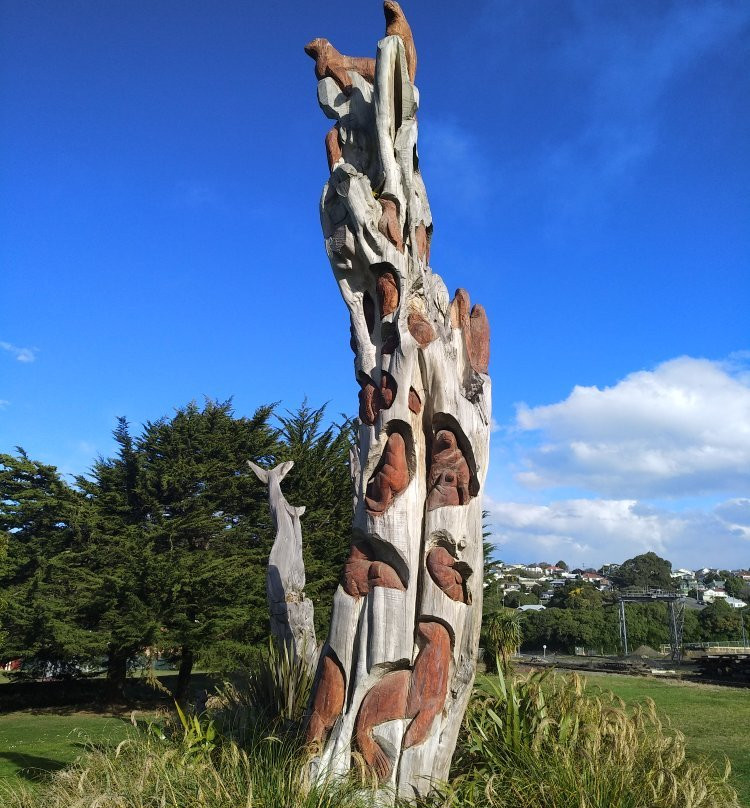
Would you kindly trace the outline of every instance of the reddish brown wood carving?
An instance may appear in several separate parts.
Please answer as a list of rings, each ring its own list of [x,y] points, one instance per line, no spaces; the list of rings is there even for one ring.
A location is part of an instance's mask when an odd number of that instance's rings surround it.
[[[405,591],[405,586],[393,567],[382,561],[374,560],[374,555],[371,547],[366,542],[351,545],[349,557],[345,563],[341,581],[344,591],[352,597],[358,598],[368,594],[371,589],[377,587],[390,588]]]
[[[432,460],[428,480],[427,510],[432,510],[438,507],[462,505],[468,503],[470,496],[469,490],[470,472],[467,462],[457,442],[456,436],[449,429],[442,429],[435,435],[432,448]]]
[[[402,718],[412,719],[404,736],[403,747],[409,748],[424,741],[435,718],[442,710],[446,695],[451,661],[450,637],[446,628],[437,622],[419,621],[417,632],[424,644],[417,657],[412,671],[396,671],[385,675],[367,694],[363,700],[356,720],[355,733],[356,745],[367,763],[375,772],[381,782],[387,780],[391,772],[393,762],[372,735],[373,728],[387,721]]]
[[[395,311],[398,306],[399,300],[399,293],[397,283],[392,272],[386,271],[381,274],[378,278],[376,286],[378,299],[380,304],[381,317],[387,316]]]
[[[385,371],[381,371],[381,380],[379,389],[370,378],[362,384],[359,394],[359,417],[366,424],[373,425],[381,409],[388,409],[392,404],[397,391],[396,384],[392,376]]]
[[[404,43],[405,53],[409,78],[413,84],[416,75],[417,57],[412,32],[408,23],[399,4],[393,0],[385,0],[384,5],[384,9],[386,21],[386,36],[395,35],[400,36]]]
[[[330,172],[337,163],[343,157],[338,126],[334,126],[328,132],[325,139],[325,146],[328,165]]]
[[[424,260],[429,264],[429,248],[430,248],[427,230],[423,222],[420,222],[415,229],[417,252],[419,259]]]
[[[404,252],[404,245],[398,215],[398,211],[395,201],[385,198],[378,199],[382,209],[382,214],[378,223],[378,229],[396,248],[400,252]]]
[[[376,726],[390,720],[406,717],[407,704],[411,671],[403,670],[387,674],[367,693],[363,700],[356,720],[355,735],[356,745],[366,762],[375,772],[381,782],[389,777],[393,764],[389,757],[372,736],[372,729]]]
[[[412,386],[409,391],[408,406],[411,411],[416,414],[419,414],[422,406],[420,397],[416,391]]]
[[[386,511],[395,497],[405,489],[409,482],[409,474],[406,455],[406,447],[404,439],[399,433],[395,432],[388,437],[381,461],[375,473],[367,485],[365,500],[367,511],[374,515],[379,515]]]
[[[471,308],[469,295],[466,290],[458,289],[451,304],[450,314],[452,327],[462,329],[469,361],[473,369],[480,373],[487,373],[489,364],[490,338],[489,322],[484,308],[478,304]]]
[[[425,644],[416,659],[409,689],[406,713],[406,718],[414,718],[407,730],[403,740],[403,747],[408,748],[416,745],[425,740],[434,719],[441,711],[445,702],[451,663],[451,647],[450,636],[445,626],[436,622],[422,620],[418,625],[418,633]]]
[[[426,348],[436,337],[435,331],[429,322],[419,313],[415,311],[411,311],[408,316],[407,322],[408,330],[417,342],[422,348]]]
[[[344,675],[340,666],[329,652],[322,660],[322,668],[320,678],[312,704],[312,710],[308,721],[307,742],[322,742],[343,710],[345,691]]]
[[[463,577],[455,567],[457,561],[444,547],[434,547],[428,555],[426,565],[432,579],[439,588],[450,598],[455,601],[466,603],[466,594]]]
[[[352,57],[341,54],[326,38],[316,38],[307,44],[304,49],[307,54],[315,60],[315,74],[318,80],[328,77],[333,78],[345,94],[350,95],[352,88],[352,82],[346,71],[354,71],[371,83],[374,82],[375,66],[375,60],[370,58]]]

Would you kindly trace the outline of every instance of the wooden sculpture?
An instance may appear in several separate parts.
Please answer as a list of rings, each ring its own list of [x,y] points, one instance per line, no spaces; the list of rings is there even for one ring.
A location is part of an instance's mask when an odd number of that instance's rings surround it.
[[[446,779],[474,677],[482,609],[482,559],[481,493],[487,471],[490,427],[489,328],[484,308],[470,305],[468,293],[459,289],[452,303],[442,279],[429,267],[432,218],[417,156],[417,90],[414,83],[417,59],[411,30],[397,2],[384,2],[387,28],[374,59],[344,57],[325,40],[315,40],[305,49],[315,59],[319,104],[334,126],[325,143],[331,173],[321,196],[321,219],[327,255],[350,315],[355,377],[359,387],[359,433],[351,464],[355,492],[351,550],[335,597],[330,631],[320,657],[307,732],[312,745],[311,774],[322,779],[363,763],[384,787],[383,804],[398,794],[409,799],[427,792],[432,781]]]

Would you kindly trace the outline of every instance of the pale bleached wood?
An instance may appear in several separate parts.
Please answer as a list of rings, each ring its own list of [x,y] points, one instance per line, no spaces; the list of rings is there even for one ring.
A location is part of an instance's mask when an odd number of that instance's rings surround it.
[[[317,659],[317,649],[314,624],[314,607],[312,601],[305,597],[305,570],[302,552],[302,534],[300,520],[305,511],[305,506],[294,507],[288,503],[281,489],[281,482],[293,467],[293,461],[284,462],[271,469],[264,469],[249,460],[249,466],[261,482],[268,486],[269,506],[276,533],[268,561],[266,580],[267,599],[269,606],[271,633],[278,643],[287,647],[298,662],[313,668]]]
[[[397,794],[410,798],[427,792],[434,781],[447,779],[458,731],[474,681],[481,618],[483,577],[481,495],[488,467],[491,400],[490,379],[478,364],[467,310],[463,322],[441,278],[431,271],[427,251],[420,251],[432,229],[431,213],[416,154],[419,93],[409,79],[402,36],[390,35],[378,42],[373,85],[350,69],[351,91],[346,95],[333,77],[324,77],[318,83],[318,100],[326,116],[337,122],[341,151],[321,196],[321,220],[327,254],[350,316],[355,377],[360,385],[381,386],[384,373],[392,403],[378,412],[372,423],[360,422],[351,467],[354,487],[353,540],[390,571],[386,576],[366,560],[347,568],[361,577],[362,592],[337,588],[330,631],[322,656],[329,652],[340,667],[344,702],[341,713],[326,716],[331,726],[315,739],[321,746],[310,767],[319,778],[347,771],[360,757],[357,736],[368,693],[393,687],[395,708],[384,707],[370,734],[391,765],[380,800],[385,805]],[[369,512],[365,496],[370,482],[383,466],[392,433],[402,436],[409,483],[395,494],[383,512]],[[444,450],[461,475],[468,469],[470,498],[441,475],[440,484],[446,504],[430,509],[430,475],[435,435],[447,429],[458,443],[460,451]],[[414,716],[398,713],[402,696],[413,709],[420,688],[427,691],[447,673],[447,687],[425,731],[416,744],[403,746]],[[463,589],[441,589],[425,567],[431,550],[447,552],[450,570],[461,571]],[[377,279],[384,270],[391,273],[399,290],[394,311],[383,313],[378,306]],[[433,342],[418,341],[409,329],[410,317],[422,319],[422,335],[432,332]],[[476,311],[476,327],[487,326],[482,312]],[[410,387],[420,400],[418,413],[410,393]],[[328,684],[319,678],[315,686],[323,692]],[[391,209],[391,230],[382,216]],[[369,326],[366,305],[375,311]],[[401,682],[409,682],[406,693],[399,689]]]

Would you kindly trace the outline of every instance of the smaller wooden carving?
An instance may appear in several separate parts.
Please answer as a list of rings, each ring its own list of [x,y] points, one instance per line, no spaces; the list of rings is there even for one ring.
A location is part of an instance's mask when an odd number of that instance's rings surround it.
[[[408,748],[422,743],[426,738],[435,718],[441,711],[446,698],[451,659],[450,637],[446,628],[440,623],[422,620],[417,627],[419,638],[424,644],[417,657],[412,671],[402,670],[386,674],[367,694],[363,700],[355,725],[355,739],[357,747],[368,765],[373,769],[381,782],[387,780],[391,772],[393,763],[388,755],[374,739],[371,731],[381,723],[400,718],[412,718],[403,739],[403,747]]]
[[[445,701],[451,665],[451,647],[450,636],[446,627],[438,622],[423,620],[418,623],[418,636],[425,644],[416,659],[408,694],[406,717],[413,719],[404,737],[403,748],[409,748],[424,741],[435,718],[442,709]]]
[[[407,323],[408,329],[420,347],[425,348],[436,339],[436,335],[432,326],[424,316],[415,311],[411,311],[408,316]]]
[[[409,391],[408,406],[411,412],[418,414],[421,410],[422,406],[420,397],[416,391],[412,386]]]
[[[426,228],[423,222],[420,222],[417,226],[415,231],[417,252],[418,258],[429,263],[429,247],[430,249],[429,239]]]
[[[443,506],[455,506],[467,504],[470,497],[469,487],[470,473],[468,464],[453,432],[447,429],[441,429],[435,436],[432,447],[432,460],[428,480],[428,491],[426,507],[428,511]]]
[[[465,603],[467,602],[466,592],[463,577],[456,567],[457,561],[444,547],[434,547],[428,555],[426,565],[431,578],[440,589],[450,598],[455,601]]]
[[[393,313],[397,308],[399,303],[399,295],[398,286],[393,274],[388,271],[384,271],[378,278],[376,285],[377,294],[380,306],[381,318]]]
[[[375,473],[367,485],[365,500],[367,511],[374,515],[379,515],[385,512],[392,502],[393,498],[405,490],[409,483],[409,474],[406,455],[406,447],[404,439],[397,431],[388,437],[381,461]]]
[[[345,562],[341,582],[342,587],[346,593],[355,598],[361,597],[369,593],[372,588],[379,587],[390,588],[405,591],[405,586],[393,567],[382,561],[375,560],[372,548],[365,542],[360,543],[352,544],[349,556]]]
[[[339,664],[329,652],[322,658],[321,665],[320,678],[314,696],[311,713],[308,720],[307,735],[307,742],[323,742],[343,709],[345,693],[344,675]]]
[[[400,36],[404,43],[404,48],[406,57],[407,69],[409,80],[413,83],[415,79],[417,63],[417,54],[411,29],[399,4],[393,0],[385,0],[384,5],[384,10],[386,21],[386,36],[395,35]]]
[[[381,409],[388,409],[392,404],[397,391],[396,384],[392,376],[385,371],[381,371],[381,378],[380,387],[376,387],[375,383],[369,378],[362,386],[359,393],[359,416],[362,421],[370,426],[374,424]]]
[[[375,60],[370,58],[352,57],[341,54],[326,38],[316,38],[307,44],[304,49],[307,54],[315,60],[315,75],[318,80],[328,77],[333,79],[347,96],[352,92],[352,83],[347,71],[356,72],[370,83],[374,82],[375,68]]]
[[[399,225],[398,209],[394,201],[386,198],[378,198],[382,209],[382,214],[378,223],[378,229],[395,247],[400,252],[404,252],[404,247],[400,224]]]
[[[471,307],[469,296],[465,289],[458,289],[451,304],[450,314],[452,327],[461,328],[470,364],[473,369],[479,373],[487,374],[489,365],[490,337],[489,322],[484,308],[478,304]]]
[[[325,146],[328,165],[330,172],[334,167],[343,156],[338,125],[334,126],[328,132],[325,139]]]

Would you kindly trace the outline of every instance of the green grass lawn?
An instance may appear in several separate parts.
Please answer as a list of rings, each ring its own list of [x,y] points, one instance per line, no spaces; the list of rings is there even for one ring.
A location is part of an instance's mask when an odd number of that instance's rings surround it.
[[[750,692],[745,689],[617,675],[585,674],[589,683],[611,691],[628,703],[634,703],[649,697],[654,701],[659,711],[670,719],[672,726],[686,735],[688,752],[692,756],[703,756],[715,759],[722,765],[725,756],[730,760],[732,767],[731,782],[737,790],[742,804],[750,808]]]
[[[43,777],[44,773],[60,769],[84,752],[86,743],[115,745],[124,738],[132,727],[127,719],[93,713],[72,711],[68,713],[49,710],[37,711],[23,711],[0,715],[0,779],[6,782],[18,778],[33,782]]]

